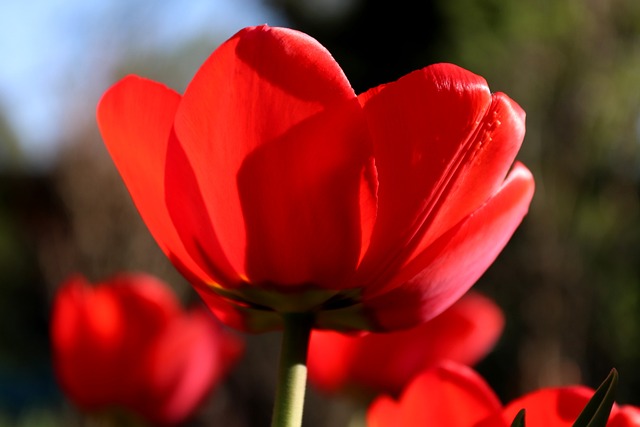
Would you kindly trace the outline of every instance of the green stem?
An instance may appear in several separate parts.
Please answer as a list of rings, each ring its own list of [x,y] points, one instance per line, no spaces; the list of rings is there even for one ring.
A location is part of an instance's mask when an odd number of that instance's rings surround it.
[[[277,388],[271,427],[298,427],[302,426],[302,420],[307,372],[306,362],[310,332],[313,322],[312,315],[305,313],[289,313],[283,315],[284,325],[284,330],[280,358]]]

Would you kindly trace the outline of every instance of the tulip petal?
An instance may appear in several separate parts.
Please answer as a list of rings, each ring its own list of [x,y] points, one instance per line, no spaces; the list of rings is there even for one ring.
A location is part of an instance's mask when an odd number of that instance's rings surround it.
[[[431,319],[449,306],[470,288],[492,263],[506,244],[528,210],[534,188],[533,178],[527,168],[521,164],[516,164],[501,189],[482,206],[434,242],[396,275],[392,284],[394,290],[378,295],[371,293],[367,296],[365,288],[364,304],[365,309],[383,331],[410,327]]]
[[[188,314],[183,312],[176,297],[166,285],[154,277],[142,274],[122,274],[97,286],[91,286],[81,277],[74,277],[65,282],[56,295],[53,306],[51,332],[55,372],[65,392],[81,408],[88,411],[103,411],[115,408],[135,414],[154,425],[176,425],[190,415],[214,384],[218,383],[238,357],[243,346],[239,338],[224,331],[211,314],[199,308]]]
[[[419,372],[444,360],[449,360],[466,365],[475,364],[493,348],[502,331],[504,320],[499,308],[488,298],[475,294],[470,294],[465,296],[438,316],[427,322],[413,328],[389,333],[372,333],[361,338],[361,344],[355,357],[352,375],[354,381],[388,393],[396,394]]]
[[[502,94],[491,95],[484,79],[452,64],[437,64],[412,73],[395,82],[371,90],[359,96],[363,106],[374,142],[374,149],[380,182],[378,219],[367,258],[380,281],[384,281],[446,231],[480,206],[501,186],[524,137],[524,114],[518,106]]]
[[[157,340],[144,367],[149,378],[146,383],[149,387],[145,395],[140,396],[139,410],[144,414],[146,419],[154,420],[160,424],[176,425],[186,419],[209,393],[214,385],[218,384],[241,353],[243,345],[236,336],[227,334],[210,314],[201,310],[196,310],[173,321]]]
[[[475,426],[490,418],[494,419],[496,415],[500,413],[501,405],[497,397],[482,378],[471,369],[462,365],[450,363],[429,370],[414,379],[402,394],[398,402],[384,396],[374,401],[367,413],[368,427],[389,427],[393,426],[414,427],[432,425],[436,426],[463,427]],[[493,423],[495,427],[502,423]]]
[[[122,345],[124,339],[122,330],[125,320],[116,299],[111,294],[103,292],[91,292],[83,278],[75,277],[66,281],[58,291],[52,310],[51,334],[53,349],[54,364],[58,381],[63,390],[83,407],[92,409],[101,407],[104,403],[120,397],[118,386],[113,384],[107,379],[116,372],[103,370],[95,370],[96,365],[107,366]],[[94,354],[90,361],[87,355],[87,349]],[[91,303],[92,311],[87,311],[87,303]],[[101,387],[95,387],[95,383],[101,383]]]
[[[292,30],[262,26],[242,30],[216,50],[200,69],[186,90],[177,112],[175,124],[178,138],[197,179],[213,229],[233,269],[253,283],[288,285],[311,282],[326,287],[336,286],[336,280],[355,267],[369,232],[361,227],[361,218],[375,217],[372,156],[363,117],[352,89],[342,71],[327,51],[311,37]],[[206,249],[208,236],[202,233],[198,223],[181,223],[183,237]]]
[[[594,391],[586,387],[578,386],[573,387],[553,388],[541,389],[525,395],[509,403],[504,409],[503,414],[505,421],[513,419],[520,410],[524,408],[526,411],[525,419],[527,427],[570,427],[578,417],[588,402]]]
[[[314,330],[311,334],[307,361],[309,380],[315,387],[327,393],[336,393],[347,386],[356,363],[368,360],[353,360],[358,352],[359,339],[363,338],[348,335],[329,330]]]
[[[504,314],[494,301],[476,292],[469,292],[453,305],[438,316],[417,328],[428,332],[426,341],[432,342],[431,349],[426,349],[432,361],[447,359],[469,366],[474,365],[488,354],[498,340],[504,328]]]
[[[503,93],[492,94],[492,102],[482,121],[471,138],[470,147],[444,192],[431,220],[423,225],[424,235],[413,253],[419,253],[434,240],[482,204],[499,189],[511,167],[523,140],[525,132],[524,124],[525,112]]]
[[[92,287],[82,277],[74,277],[66,281],[57,294],[53,309],[51,330],[54,349],[56,373],[65,391],[82,407],[90,409],[103,408],[110,404],[132,405],[143,391],[140,387],[143,383],[139,367],[156,335],[180,312],[178,301],[163,285],[153,278],[145,275],[119,275],[109,282],[113,285]]]
[[[264,307],[257,307],[237,301],[231,301],[203,286],[196,286],[195,289],[212,313],[225,324],[230,327],[246,332],[257,333],[272,331],[282,328],[282,316],[277,312],[270,310],[265,310]]]
[[[128,76],[116,84],[105,93],[98,106],[97,119],[104,141],[113,160],[124,181],[141,216],[163,252],[184,272],[196,277],[203,282],[213,282],[212,274],[196,251],[192,247],[188,250],[177,231],[167,205],[165,195],[172,186],[181,185],[171,202],[181,205],[182,199],[194,193],[198,194],[189,166],[174,153],[169,157],[169,150],[175,151],[179,149],[173,130],[173,119],[180,100],[179,94],[161,84],[135,76]],[[202,210],[191,209],[192,216],[201,215]],[[209,241],[215,241],[215,236],[209,233]],[[215,254],[224,261],[224,257],[219,251]],[[205,221],[200,221],[201,227],[208,225]],[[224,274],[231,275],[227,266]],[[222,260],[217,263],[224,265]]]
[[[332,393],[351,388],[367,392],[384,393],[397,396],[412,378],[422,371],[445,360],[449,360],[466,365],[473,365],[486,355],[495,344],[501,333],[504,323],[504,317],[498,306],[488,298],[476,293],[469,293],[448,309],[435,318],[414,328],[395,332],[371,333],[362,336],[342,334],[331,331],[312,331],[308,361],[309,381],[325,392]]]
[[[623,406],[614,407],[611,414],[611,418],[608,424],[608,427],[640,427],[640,408],[634,406],[628,405],[621,405]]]

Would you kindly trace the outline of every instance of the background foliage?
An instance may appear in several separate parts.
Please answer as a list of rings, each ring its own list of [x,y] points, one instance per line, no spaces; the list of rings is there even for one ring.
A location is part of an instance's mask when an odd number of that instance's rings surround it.
[[[532,168],[538,189],[528,218],[497,262],[476,286],[497,300],[507,313],[507,331],[493,354],[479,368],[504,400],[541,386],[581,382],[596,387],[614,365],[620,371],[619,402],[640,405],[640,133],[640,3],[635,0],[524,0],[506,3],[497,0],[371,1],[273,0],[268,3],[283,23],[309,33],[326,46],[341,64],[358,93],[434,62],[454,62],[485,77],[493,90],[506,92],[527,111],[527,135],[519,159]],[[49,303],[55,287],[70,273],[81,272],[93,280],[101,280],[122,269],[153,272],[174,284],[185,303],[198,303],[194,294],[159,252],[138,216],[100,141],[93,119],[79,121],[73,112],[86,103],[80,92],[66,100],[67,116],[64,148],[48,168],[31,169],[21,153],[20,136],[0,119],[0,425],[98,425],[65,403],[51,374],[47,330]],[[213,420],[224,417],[226,426],[263,426],[270,415],[278,334],[249,337],[249,352],[224,386],[217,390],[192,425],[221,425]],[[119,38],[121,48],[106,82],[91,91],[100,94],[109,84],[128,72],[142,74],[182,90],[199,64],[229,33],[215,38],[196,34],[177,49],[152,51]],[[306,426],[345,425],[350,406],[311,393],[305,417]]]

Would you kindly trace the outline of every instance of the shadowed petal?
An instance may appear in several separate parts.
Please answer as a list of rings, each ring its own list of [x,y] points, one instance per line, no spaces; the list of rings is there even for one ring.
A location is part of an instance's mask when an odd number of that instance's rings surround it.
[[[375,200],[373,196],[372,171],[373,163],[367,160],[369,155],[364,123],[358,103],[354,100],[320,113],[296,126],[280,138],[263,145],[246,157],[238,176],[238,187],[246,225],[247,239],[248,273],[252,280],[259,282],[275,282],[279,285],[309,283],[330,288],[340,288],[345,279],[353,273],[360,257],[363,240],[367,239],[361,228],[362,209],[369,210],[371,219],[375,214]],[[363,189],[365,198],[361,201],[360,196]]]
[[[218,318],[226,325],[236,329],[248,332],[258,333],[276,330],[282,328],[282,318],[280,314],[272,310],[254,306],[238,301],[232,301],[202,286],[196,286],[195,289],[208,307],[214,314]]]

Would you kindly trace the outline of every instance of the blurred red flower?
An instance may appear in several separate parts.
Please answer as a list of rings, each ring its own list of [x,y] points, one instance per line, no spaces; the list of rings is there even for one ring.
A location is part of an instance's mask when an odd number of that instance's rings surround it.
[[[427,368],[437,365],[444,360],[450,360],[466,365],[474,365],[491,350],[499,338],[504,326],[504,317],[499,307],[488,298],[476,293],[469,293],[437,317],[417,327],[404,331],[385,333],[372,333],[361,336],[314,330],[311,336],[308,364],[310,382],[327,393],[346,392],[367,396],[383,393],[398,396],[411,379]]]
[[[390,330],[412,327],[436,316],[464,294],[495,259],[527,212],[534,188],[531,173],[520,163],[511,168],[524,136],[524,112],[503,93],[491,94],[484,79],[449,63],[433,65],[356,96],[345,75],[328,51],[312,38],[294,30],[262,26],[243,29],[213,52],[181,95],[159,83],[129,75],[107,91],[98,105],[97,119],[105,143],[143,218],[162,250],[195,287],[214,312],[228,324],[251,332],[280,328],[282,313],[314,313],[316,328]]]
[[[120,408],[130,411],[154,424],[167,425],[179,423],[190,415],[229,369],[241,353],[243,345],[239,338],[222,330],[220,325],[206,310],[198,309],[184,312],[168,286],[153,277],[141,274],[117,276],[94,287],[79,275],[68,279],[57,292],[52,308],[51,333],[55,371],[62,389],[75,404],[89,412]]]
[[[526,409],[526,427],[571,427],[594,393],[593,389],[582,386],[565,387],[547,388],[532,392],[509,403],[503,412],[505,421],[512,420],[521,409]],[[640,408],[629,405],[618,406],[614,405],[606,427],[640,427]]]
[[[594,390],[581,386],[542,389],[526,395],[512,402],[504,409],[495,394],[482,378],[470,368],[450,361],[427,370],[415,378],[403,392],[398,400],[385,396],[378,397],[370,407],[367,416],[367,427],[390,427],[394,426],[413,427],[430,425],[453,427],[509,427],[519,411],[524,408],[526,412],[525,419],[527,427],[570,427],[594,393]],[[640,427],[640,409],[635,406],[613,406],[607,427]]]

